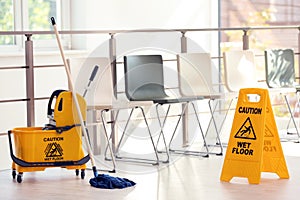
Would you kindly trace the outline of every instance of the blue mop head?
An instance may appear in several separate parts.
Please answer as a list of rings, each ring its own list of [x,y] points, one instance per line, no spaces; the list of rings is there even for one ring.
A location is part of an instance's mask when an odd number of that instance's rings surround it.
[[[109,175],[103,174],[99,174],[97,177],[93,178],[91,178],[89,182],[93,187],[107,189],[120,189],[133,186],[137,184],[136,183],[132,181],[125,178],[113,177]]]

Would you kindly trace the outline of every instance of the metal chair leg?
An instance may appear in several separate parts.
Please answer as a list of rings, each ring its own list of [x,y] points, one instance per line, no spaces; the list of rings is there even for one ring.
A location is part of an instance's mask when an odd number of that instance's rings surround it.
[[[203,132],[199,117],[197,113],[197,111],[193,102],[190,103],[192,104],[197,120],[198,124],[202,137],[204,144],[205,149],[206,147],[206,151],[207,155],[204,157],[208,157],[209,153],[209,151],[206,140],[205,136]],[[198,153],[202,153],[204,152],[200,152]]]
[[[206,140],[204,136],[200,122],[196,110],[194,106],[194,104],[192,104],[195,112],[195,114],[197,118],[199,128],[204,142],[204,146],[206,147],[206,152],[196,151],[183,150],[177,149],[172,149],[171,146],[172,143],[177,129],[180,121],[181,120],[184,113],[187,108],[187,105],[191,102],[187,102],[184,106],[184,107],[178,119],[175,127],[171,138],[168,146],[169,148],[169,152],[180,154],[191,155],[200,155],[204,157],[209,157],[208,152],[208,148],[206,142]],[[167,116],[168,116],[168,111],[164,118],[163,125],[162,123],[161,131],[163,131],[163,130]]]
[[[296,135],[297,133],[298,138],[296,142],[299,143],[300,141],[300,136],[297,125],[296,124],[293,114],[293,112],[291,110],[290,105],[287,98],[287,95],[283,94],[285,95],[283,95],[286,102],[287,107],[289,111],[291,119],[293,123],[296,130]]]
[[[115,158],[112,147],[111,146],[109,143],[110,141],[108,140],[110,140],[108,136],[106,127],[104,121],[105,121],[104,118],[103,114],[105,110],[102,110],[101,113],[101,119],[103,124],[104,132],[105,137],[107,142],[107,145],[110,151],[110,155],[112,159],[113,166],[113,170],[110,172],[116,172],[116,165]]]
[[[166,121],[167,118],[170,110],[171,105],[169,103],[166,114],[164,116],[163,122],[161,122],[159,113],[158,108],[160,104],[157,104],[156,107],[156,112],[158,120],[160,127],[160,133],[157,144],[159,143],[160,137],[161,135],[163,138],[167,155],[168,159],[164,162],[169,162],[170,152],[170,146],[174,137],[175,134],[180,121],[186,108],[186,106],[184,106],[184,108],[181,114],[178,119],[172,135],[170,141],[168,145],[167,146],[164,134],[164,131],[163,131]]]
[[[180,121],[181,120],[184,113],[187,107],[187,104],[185,104],[181,114],[179,115],[179,119],[178,119],[172,135],[168,146],[169,150],[169,151],[173,151],[174,152],[173,148],[172,150],[171,148],[171,144],[173,140],[177,129]],[[165,121],[166,119],[168,115],[167,116],[168,112],[165,116]],[[162,128],[163,130],[163,127]]]
[[[219,155],[223,155],[223,147],[220,137],[220,133],[219,133],[217,125],[215,120],[214,115],[216,108],[216,106],[213,110],[212,107],[211,102],[215,100],[210,99],[208,102],[209,107],[211,116],[211,120],[210,121],[205,135],[209,134],[208,133],[208,129],[211,123],[212,120],[213,124],[213,125],[216,132],[216,135],[217,143],[220,148],[220,153],[213,153],[214,154]],[[212,153],[211,151],[210,154],[212,154]]]
[[[157,117],[160,127],[160,133],[157,141],[156,148],[157,149],[160,139],[161,136],[163,138],[163,142],[165,147],[165,151],[167,155],[167,160],[162,162],[166,163],[169,163],[169,159],[170,157],[169,152],[169,148],[167,146],[166,140],[163,132],[163,128],[165,124],[166,120],[166,118],[165,116],[162,124],[159,116],[158,108],[159,104],[157,104],[156,107],[156,111]],[[170,109],[170,105],[168,105],[168,107],[166,115],[168,115]],[[160,153],[162,152],[157,151]]]
[[[296,112],[296,109],[300,107],[299,96],[299,91],[297,91],[296,94],[297,101],[293,110],[293,117]],[[289,130],[290,124],[292,120],[291,116],[289,119],[288,125],[287,123],[287,129],[286,127],[287,131],[287,134],[293,134],[295,133],[291,133],[287,130]]]
[[[121,137],[119,142],[117,146],[115,156],[116,154],[116,159],[121,160],[119,161],[135,162],[148,164],[157,165],[159,164],[159,160],[158,153],[156,149],[154,141],[146,118],[143,108],[139,106],[137,106],[134,108],[132,108],[128,119],[125,126]],[[130,120],[133,112],[136,108],[138,108],[141,110],[145,124],[146,124],[148,133],[152,144],[156,159],[155,160],[140,158],[129,157],[121,156],[118,155],[119,153],[120,146],[123,140]]]
[[[134,108],[132,108],[129,115],[128,120],[127,119],[126,124],[120,139],[116,148],[115,154],[117,158],[119,152],[120,144],[122,143],[126,130],[130,120],[133,112],[134,110]]]
[[[220,128],[218,129],[217,130],[219,134],[219,137],[222,130],[223,126],[225,122],[229,112],[232,104],[234,100],[234,99],[238,99],[236,98],[232,98],[230,101],[229,106],[228,104],[228,109],[226,109],[225,115],[223,120],[222,121],[220,125]],[[218,143],[215,145],[219,146],[222,145],[222,147],[227,146],[227,143]],[[213,113],[215,112],[217,105],[217,103],[214,109],[213,108]],[[221,138],[220,141],[221,142]]]
[[[112,131],[115,129],[115,127],[119,113],[119,109],[118,111],[117,109],[116,114],[114,117],[114,121],[109,122],[111,123],[111,127]],[[112,140],[112,151],[115,152],[115,145],[116,147],[115,141],[116,137],[115,139],[115,135],[113,135],[113,132],[111,132],[109,139],[109,141]],[[108,160],[112,160],[108,158],[107,157],[108,144],[107,144],[105,148],[105,153],[104,151],[105,159]],[[102,123],[105,127],[105,124],[109,123],[107,122],[106,122],[103,116],[102,117],[101,115]],[[109,110],[105,110],[102,112],[106,111],[106,112]]]

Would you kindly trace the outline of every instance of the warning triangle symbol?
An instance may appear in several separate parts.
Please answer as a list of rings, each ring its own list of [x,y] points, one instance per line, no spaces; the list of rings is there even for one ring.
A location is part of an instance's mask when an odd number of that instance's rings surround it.
[[[266,126],[265,130],[265,134],[264,137],[274,137],[274,136],[268,127]]]
[[[246,139],[256,140],[256,137],[251,121],[249,116],[242,125],[238,131],[235,135],[235,138],[239,138]]]
[[[46,157],[58,157],[63,155],[62,150],[60,145],[56,143],[50,143],[52,144],[48,144],[46,155]]]

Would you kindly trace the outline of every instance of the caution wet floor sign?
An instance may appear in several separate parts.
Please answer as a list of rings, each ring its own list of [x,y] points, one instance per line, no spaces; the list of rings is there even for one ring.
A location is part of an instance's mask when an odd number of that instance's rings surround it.
[[[268,90],[255,88],[250,88],[240,90],[232,127],[221,175],[220,180],[229,182],[234,177],[243,177],[248,178],[248,182],[252,184],[257,184],[260,182],[261,172],[272,172],[277,174],[281,178],[289,178],[288,170],[286,164],[282,149],[270,101]]]

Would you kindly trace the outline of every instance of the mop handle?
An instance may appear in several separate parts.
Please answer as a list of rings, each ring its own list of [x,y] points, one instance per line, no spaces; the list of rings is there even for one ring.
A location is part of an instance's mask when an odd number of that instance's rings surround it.
[[[97,73],[99,66],[97,65],[95,65],[90,77],[89,80],[88,84],[82,96],[85,97],[85,96],[90,85],[94,79]]]
[[[95,65],[89,80],[92,81],[93,81],[96,75],[99,68],[99,66],[97,65]]]
[[[54,17],[51,17],[51,21],[53,26],[56,37],[60,52],[64,65],[68,78],[69,82],[69,86],[72,93],[73,93],[73,89],[74,90],[72,81],[71,76],[70,69],[68,64],[65,58],[62,45],[61,44],[58,31],[57,30],[56,23]]]
[[[80,122],[83,132],[83,134],[85,138],[85,142],[87,147],[88,153],[90,157],[91,163],[92,164],[95,177],[97,176],[97,173],[94,158],[90,145],[88,141],[88,136],[87,132],[82,115],[81,111],[74,89],[72,80],[69,66],[65,58],[62,46],[60,41],[59,34],[57,30],[56,23],[54,17],[51,17],[51,21],[53,26],[57,41],[62,59],[63,59],[64,66],[66,71],[70,86],[70,88],[74,101]]]

